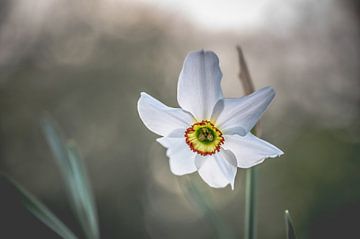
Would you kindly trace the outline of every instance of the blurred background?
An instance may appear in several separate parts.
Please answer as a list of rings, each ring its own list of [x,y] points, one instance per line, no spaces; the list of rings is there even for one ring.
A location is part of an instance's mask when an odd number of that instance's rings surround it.
[[[241,44],[257,89],[269,85],[273,86],[278,94],[262,120],[263,138],[282,149],[286,153],[282,157],[268,160],[257,167],[258,178],[257,197],[258,238],[276,239],[285,237],[283,213],[286,208],[291,212],[299,238],[359,238],[360,186],[360,107],[360,32],[359,28],[360,4],[355,0],[295,0],[215,1],[167,0],[147,1],[105,0],[99,1],[71,0],[0,0],[0,171],[12,177],[41,200],[80,236],[81,231],[70,209],[63,181],[39,126],[39,121],[44,114],[49,114],[58,122],[67,138],[75,140],[86,163],[97,204],[102,238],[219,238],[216,229],[219,225],[233,238],[242,238],[244,207],[244,170],[239,169],[234,190],[209,188],[197,174],[181,177],[171,175],[164,148],[154,141],[158,137],[146,129],[138,117],[136,106],[140,91],[145,91],[168,105],[176,107],[176,87],[178,75],[187,52],[200,49],[212,50],[218,54],[224,77],[221,83],[226,97],[237,97],[243,94],[238,77],[239,68],[235,46]],[[22,206],[14,189],[8,184],[0,182],[0,238],[60,238],[27,212]],[[201,208],[187,188],[189,180],[196,183],[203,199],[209,202],[211,213]]]

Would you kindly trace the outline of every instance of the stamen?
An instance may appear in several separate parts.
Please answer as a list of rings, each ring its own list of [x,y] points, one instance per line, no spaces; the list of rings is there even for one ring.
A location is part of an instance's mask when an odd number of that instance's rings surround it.
[[[203,120],[194,124],[185,131],[185,135],[186,142],[189,146],[191,150],[204,156],[207,155],[211,155],[215,153],[220,151],[221,145],[225,142],[221,131],[214,126],[214,124],[207,120]]]
[[[199,137],[198,135],[198,139],[201,141],[203,141],[207,138],[206,137],[203,133],[200,133]]]

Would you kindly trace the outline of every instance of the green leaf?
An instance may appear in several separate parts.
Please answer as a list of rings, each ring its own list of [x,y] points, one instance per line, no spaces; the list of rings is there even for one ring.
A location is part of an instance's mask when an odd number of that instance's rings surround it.
[[[293,222],[291,218],[290,214],[288,210],[285,210],[284,217],[285,215],[285,219],[286,229],[287,239],[296,239],[295,230],[293,224]]]
[[[63,238],[66,239],[78,239],[69,228],[59,219],[42,203],[34,196],[23,188],[17,183],[9,178],[5,177],[11,184],[15,186],[15,187],[21,195],[24,206],[36,217]]]
[[[84,233],[88,239],[99,239],[99,232],[97,214],[95,202],[89,182],[85,166],[78,152],[75,147],[74,143],[65,143],[60,132],[53,120],[47,118],[42,121],[42,128],[45,136],[55,157],[57,163],[64,178],[73,210],[79,221],[83,229]]]

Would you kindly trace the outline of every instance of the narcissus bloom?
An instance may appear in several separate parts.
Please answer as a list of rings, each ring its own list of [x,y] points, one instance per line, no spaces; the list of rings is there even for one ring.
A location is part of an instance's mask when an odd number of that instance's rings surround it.
[[[270,87],[263,88],[250,95],[237,98],[224,98],[220,84],[222,76],[217,55],[210,51],[197,51],[189,54],[186,58],[178,80],[177,101],[181,108],[168,107],[146,93],[142,93],[138,102],[138,110],[140,117],[147,128],[161,137],[156,140],[166,148],[172,173],[176,175],[185,175],[197,171],[203,180],[212,187],[220,188],[230,184],[233,189],[237,168],[249,168],[262,162],[267,158],[272,158],[284,154],[281,150],[267,142],[254,136],[250,131],[255,125],[274,97],[274,90]]]

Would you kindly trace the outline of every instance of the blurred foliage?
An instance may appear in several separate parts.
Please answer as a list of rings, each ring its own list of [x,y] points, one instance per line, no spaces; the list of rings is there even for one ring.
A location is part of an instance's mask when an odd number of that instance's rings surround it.
[[[67,239],[78,239],[63,223],[63,222],[59,219],[44,205],[33,195],[27,191],[14,181],[10,179],[6,178],[6,180],[16,188],[20,194],[22,198],[23,204],[32,214],[62,237],[62,238]],[[15,235],[6,235],[9,237],[13,237]],[[19,216],[15,214],[12,216],[16,217]]]
[[[41,123],[44,134],[55,158],[58,166],[63,176],[74,213],[82,227],[83,232],[88,239],[95,239],[99,238],[99,232],[97,215],[97,211],[95,207],[95,203],[89,181],[88,180],[87,171],[77,150],[74,143],[65,143],[61,136],[60,132],[54,121],[49,118],[44,118]]]

